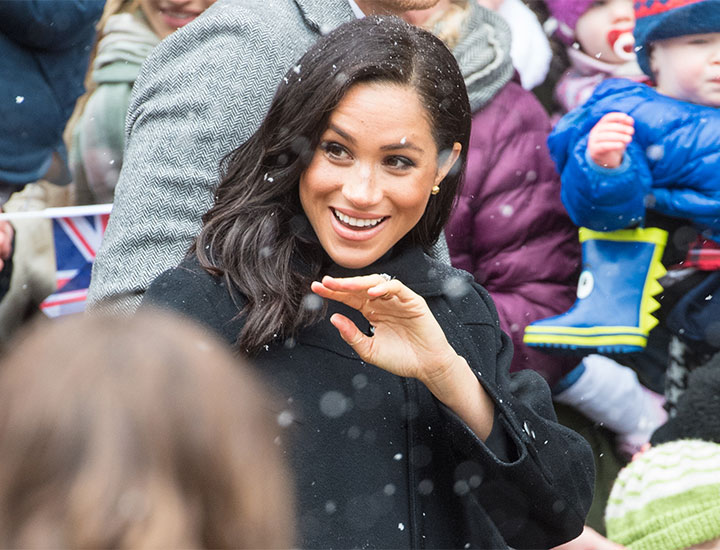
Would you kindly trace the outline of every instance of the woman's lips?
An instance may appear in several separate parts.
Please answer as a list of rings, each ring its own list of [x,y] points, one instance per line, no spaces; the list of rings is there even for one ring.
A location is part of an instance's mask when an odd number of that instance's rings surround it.
[[[340,220],[335,214],[334,209],[330,208],[329,213],[331,220],[331,225],[338,236],[344,239],[356,241],[362,241],[369,240],[383,230],[385,226],[385,221],[390,218],[384,216],[379,223],[372,226],[359,227],[348,224]]]
[[[161,15],[166,24],[170,27],[179,28],[187,24],[196,18],[200,14],[192,12],[186,12],[166,10],[160,10]]]

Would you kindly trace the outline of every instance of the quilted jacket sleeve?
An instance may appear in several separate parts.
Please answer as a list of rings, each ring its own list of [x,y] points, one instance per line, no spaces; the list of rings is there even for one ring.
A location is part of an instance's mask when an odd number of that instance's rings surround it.
[[[599,231],[609,231],[623,228],[642,222],[645,216],[646,198],[651,192],[652,178],[644,151],[636,142],[631,143],[625,153],[622,164],[618,168],[610,169],[599,166],[587,155],[588,136],[584,135],[574,146],[562,173],[562,200],[574,224]]]
[[[644,221],[646,207],[670,216],[691,220],[702,228],[710,228],[717,234],[720,230],[720,181],[717,168],[720,157],[720,115],[716,109],[681,101],[662,95],[646,85],[620,79],[608,79],[599,86],[591,99],[581,108],[563,117],[549,139],[550,150],[562,175],[562,199],[572,219],[577,224],[603,231],[619,229]],[[613,111],[624,112],[635,119],[635,133],[620,167],[610,170],[597,166],[587,155],[588,134],[594,125],[603,115]]]
[[[474,114],[467,170],[463,189],[446,230],[453,265],[469,272],[489,291],[497,307],[502,329],[512,337],[515,350],[510,370],[533,369],[553,384],[578,363],[575,359],[549,355],[528,347],[522,341],[524,327],[530,322],[566,311],[574,301],[580,253],[576,229],[569,219],[560,199],[560,182],[546,145],[550,123],[544,110],[531,94],[512,81],[482,110]]]

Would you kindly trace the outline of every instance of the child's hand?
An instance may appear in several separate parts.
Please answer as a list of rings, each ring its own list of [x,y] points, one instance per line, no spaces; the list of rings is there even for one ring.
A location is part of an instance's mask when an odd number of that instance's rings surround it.
[[[621,164],[627,145],[631,142],[634,131],[634,119],[625,113],[617,112],[612,112],[603,116],[590,131],[588,145],[588,153],[591,159],[599,166],[610,168],[617,168]]]

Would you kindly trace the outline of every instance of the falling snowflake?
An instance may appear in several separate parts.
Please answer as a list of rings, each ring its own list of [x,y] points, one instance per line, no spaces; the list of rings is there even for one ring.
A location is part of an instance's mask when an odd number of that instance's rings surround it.
[[[655,161],[661,160],[664,156],[664,146],[660,144],[655,144],[647,147],[646,152],[648,159]]]
[[[337,418],[343,415],[350,407],[350,400],[341,393],[337,391],[328,391],[321,397],[319,406],[322,413],[331,418]]]
[[[282,427],[287,427],[291,425],[293,421],[294,417],[291,411],[287,410],[284,410],[278,415],[277,420],[278,424]]]

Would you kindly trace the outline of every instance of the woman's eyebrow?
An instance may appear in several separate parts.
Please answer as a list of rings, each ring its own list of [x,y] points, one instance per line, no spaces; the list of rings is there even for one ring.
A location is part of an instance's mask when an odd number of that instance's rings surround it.
[[[351,143],[354,144],[356,143],[356,140],[346,132],[343,130],[334,125],[331,124],[327,127]]]
[[[407,140],[404,140],[398,143],[385,145],[380,148],[384,151],[387,150],[411,149],[424,154],[424,150],[420,147]]]
[[[403,139],[401,142],[384,145],[380,149],[384,151],[391,150],[411,149],[421,153],[425,152],[422,148],[407,140]],[[355,146],[356,141],[352,136],[345,131],[334,125],[328,125],[328,129],[334,132]]]

